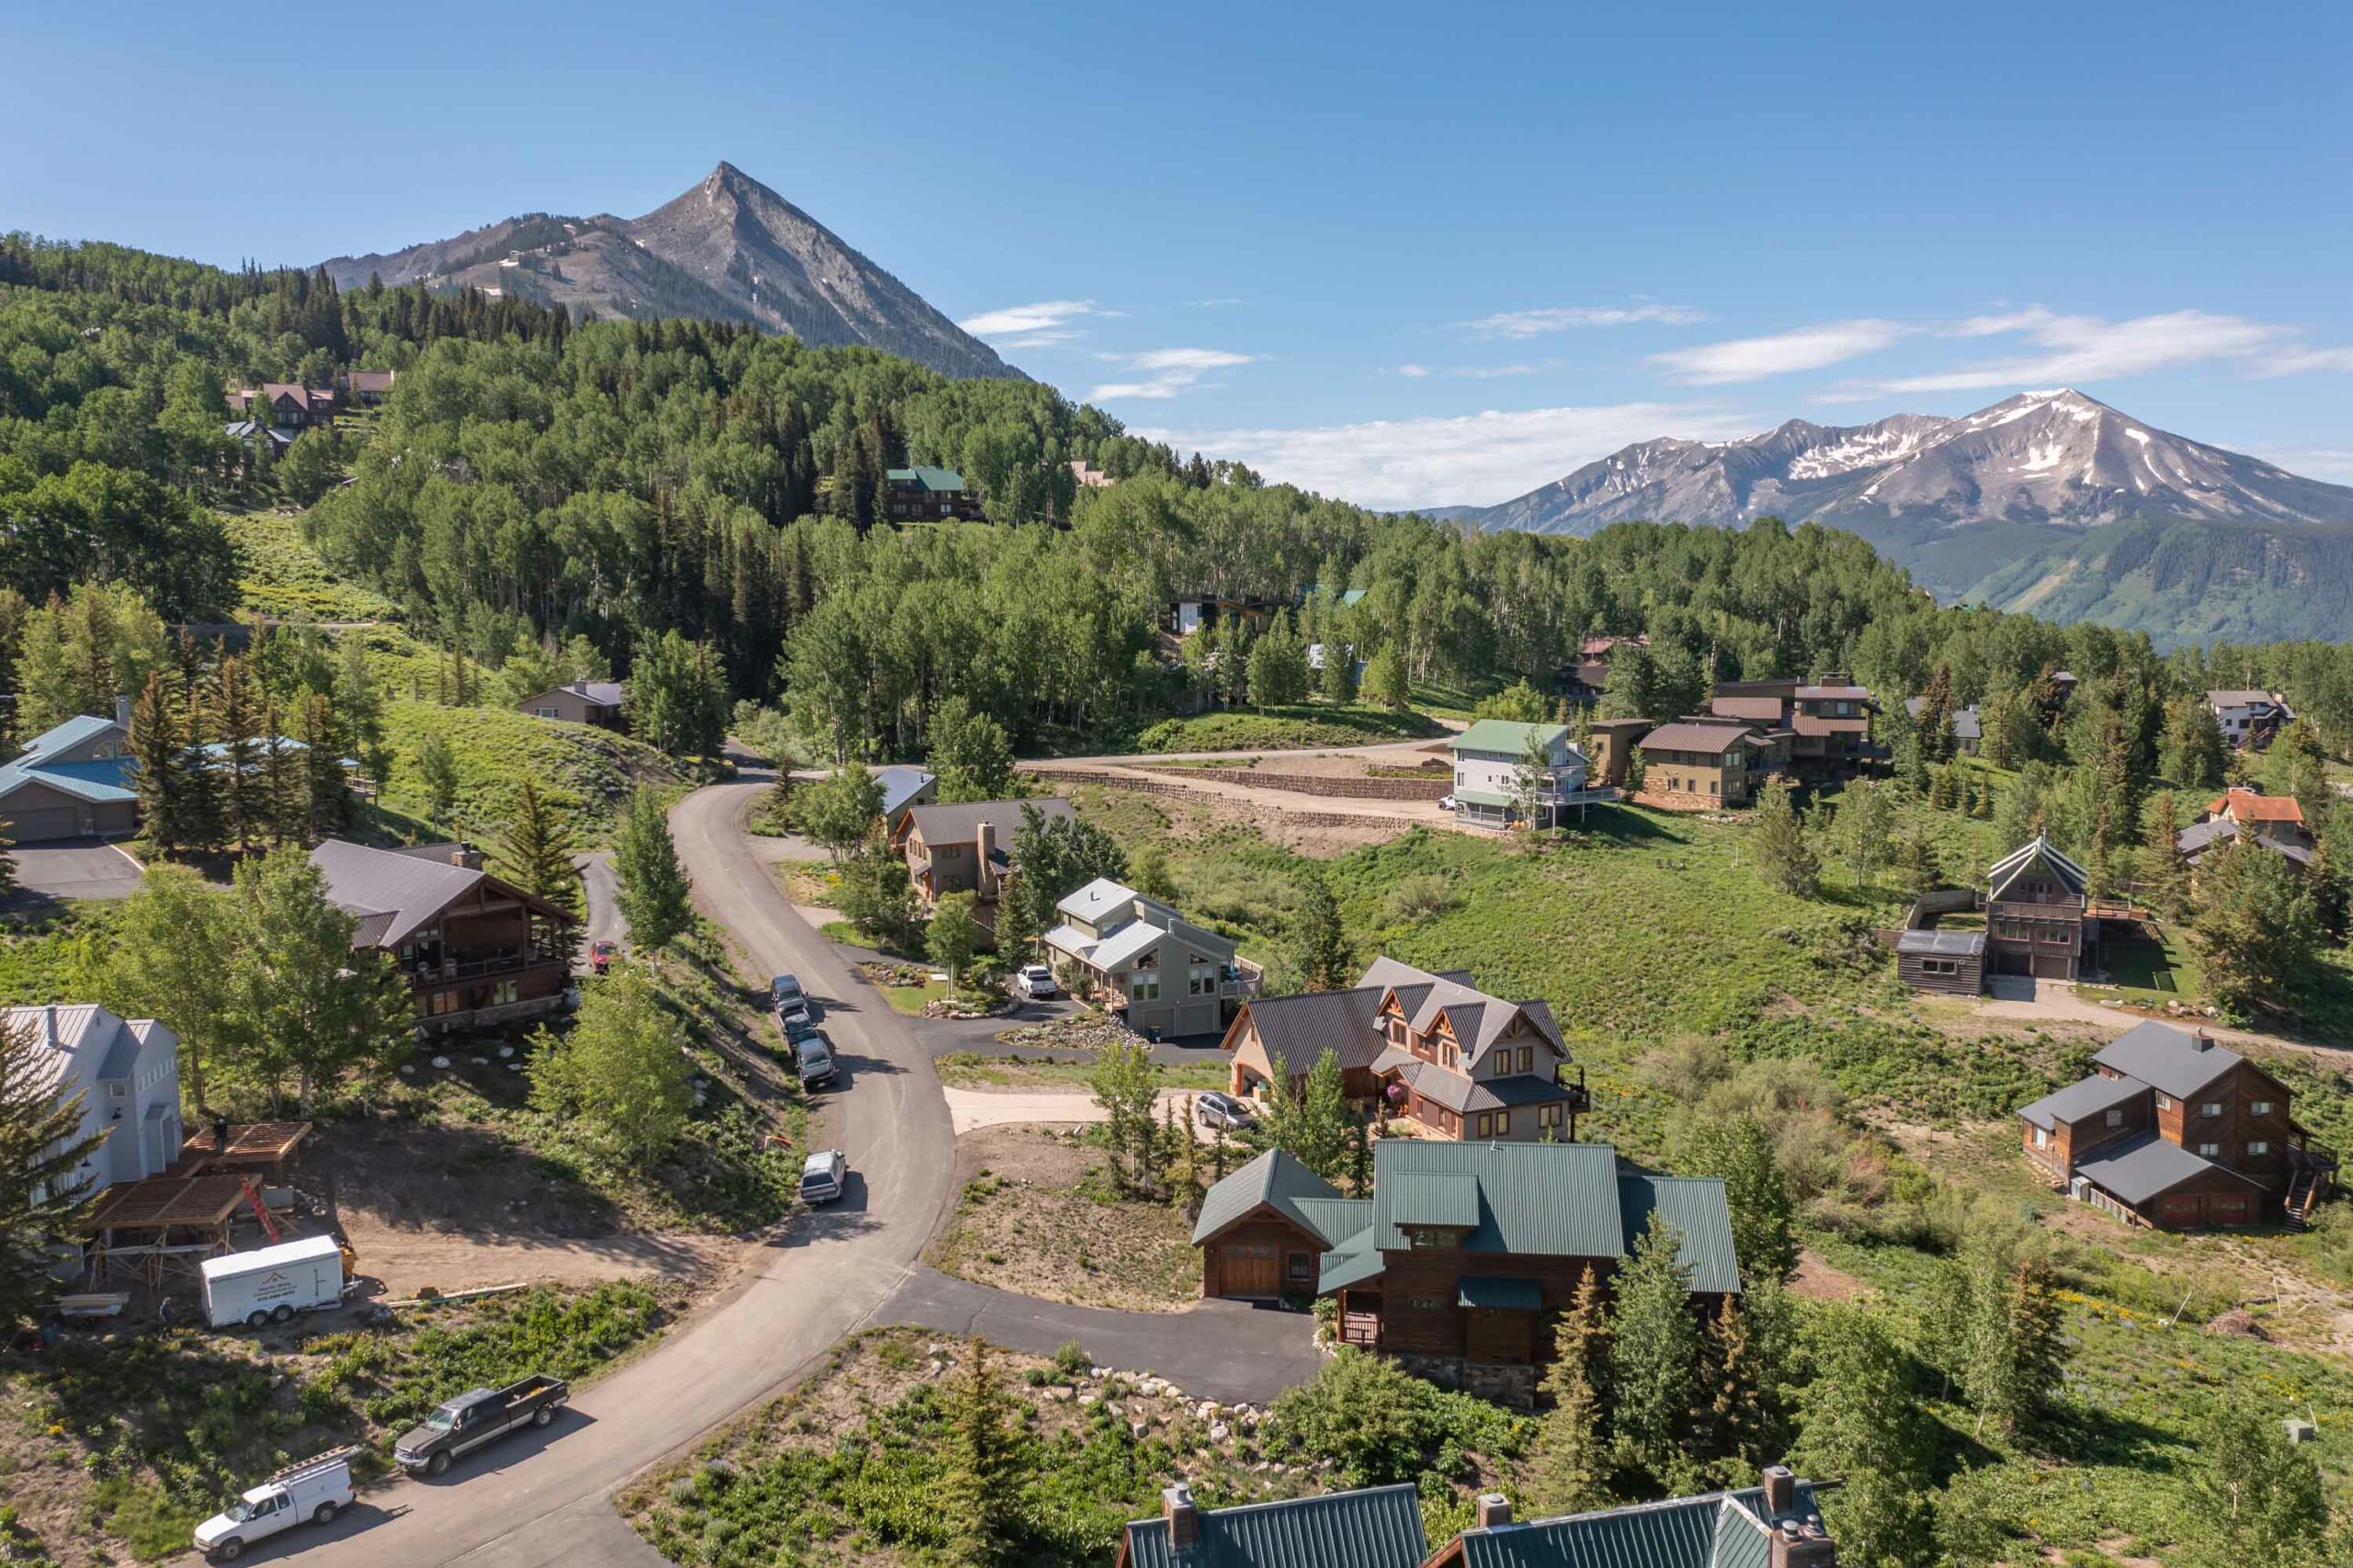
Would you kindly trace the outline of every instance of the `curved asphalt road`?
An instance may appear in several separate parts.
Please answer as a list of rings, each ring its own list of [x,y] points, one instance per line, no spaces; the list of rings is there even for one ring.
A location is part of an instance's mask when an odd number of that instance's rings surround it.
[[[854,1178],[840,1203],[794,1223],[724,1295],[647,1354],[590,1387],[548,1431],[518,1434],[460,1461],[439,1483],[404,1481],[372,1494],[327,1530],[302,1527],[256,1547],[249,1559],[393,1568],[658,1565],[662,1560],[617,1517],[609,1495],[637,1473],[779,1388],[873,1313],[912,1275],[917,1256],[951,1193],[953,1131],[930,1059],[902,1018],[850,973],[826,943],[796,915],[743,841],[739,821],[766,776],[695,791],[673,809],[676,846],[705,913],[727,928],[761,971],[793,971],[825,1004],[825,1026],[845,1067],[843,1087],[826,1096],[815,1136],[847,1152]]]

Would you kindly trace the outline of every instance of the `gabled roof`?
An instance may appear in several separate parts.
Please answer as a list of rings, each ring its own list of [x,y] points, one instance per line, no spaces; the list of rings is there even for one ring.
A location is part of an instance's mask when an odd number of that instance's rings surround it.
[[[966,487],[963,477],[954,470],[930,465],[918,465],[909,468],[894,468],[887,471],[887,480],[918,484],[926,491],[937,493],[962,492]]]
[[[2084,869],[2049,843],[2047,836],[2040,835],[1996,862],[1988,870],[1989,897],[1999,898],[2012,881],[2039,862],[2075,894],[2084,896],[2089,881]]]
[[[907,812],[907,823],[930,845],[975,842],[979,825],[984,821],[993,825],[999,846],[1008,846],[1023,822],[1023,807],[1033,808],[1049,820],[1071,820],[1077,814],[1068,800],[1056,796],[1045,796],[1020,800],[1004,800],[912,806]]]
[[[2279,822],[2304,824],[2305,819],[2302,805],[2295,797],[2268,795],[2253,790],[2233,787],[2205,808],[2207,815],[2212,817],[2226,814],[2243,823]]]
[[[61,1085],[72,1062],[87,1062],[86,1079],[94,1084],[128,1079],[133,1075],[140,1047],[159,1036],[167,1048],[177,1046],[177,1035],[153,1019],[127,1020],[99,1004],[14,1006],[6,1010],[4,1028],[32,1040],[36,1061],[31,1074],[34,1085],[44,1092]]]
[[[1108,877],[1098,877],[1058,901],[1056,910],[1067,916],[1095,924],[1104,915],[1131,909],[1141,896],[1133,890]]]
[[[1535,1072],[1494,1077],[1474,1077],[1449,1070],[1393,1046],[1384,1049],[1370,1065],[1376,1074],[1395,1070],[1415,1093],[1460,1115],[1571,1100],[1571,1093],[1553,1079]]]
[[[2133,1027],[2096,1054],[2093,1060],[2097,1065],[2140,1079],[2173,1098],[2185,1099],[2245,1061],[2239,1054],[2196,1034],[2165,1023],[2150,1019]]]
[[[2074,1172],[2123,1202],[2137,1208],[2189,1180],[2222,1171],[2255,1187],[2251,1179],[2201,1157],[2152,1131],[2115,1143],[2099,1146],[2091,1155],[2075,1162]]]
[[[1565,1055],[1566,1048],[1548,1004],[1540,1000],[1515,1002],[1493,996],[1461,982],[1432,975],[1392,986],[1410,1028],[1417,1033],[1428,1033],[1443,1016],[1465,1055],[1465,1069],[1473,1071],[1517,1020],[1524,1019],[1536,1034]]]
[[[1343,1069],[1370,1067],[1385,1044],[1377,1028],[1377,1011],[1383,990],[1361,986],[1350,990],[1252,998],[1245,1006],[1250,1022],[1269,1059],[1269,1065],[1287,1077],[1302,1077],[1311,1072],[1325,1049],[1332,1049]]]
[[[128,744],[128,731],[113,718],[92,715],[78,715],[66,720],[26,743],[18,762],[35,759],[49,761],[89,760],[95,744],[110,740],[119,747]]]
[[[359,947],[393,947],[427,924],[458,899],[486,882],[547,917],[569,919],[559,907],[475,869],[333,839],[323,841],[309,857],[325,879],[327,899],[359,920],[353,942]]]
[[[2052,1131],[2061,1123],[2071,1124],[2117,1107],[2151,1091],[2148,1083],[2129,1074],[2112,1079],[2096,1074],[2019,1108],[2018,1114],[2031,1125]]]
[[[23,755],[0,768],[0,802],[28,784],[40,783],[74,798],[98,803],[135,801],[135,759],[122,752],[129,739],[125,728],[111,718],[85,715],[71,718],[27,742]],[[112,756],[93,755],[110,749],[118,754]]]
[[[1986,944],[1986,934],[1984,930],[1930,929],[1905,929],[1898,935],[1897,949],[1899,954],[1963,957],[1982,956]]]
[[[1271,1207],[1308,1233],[1330,1244],[1336,1239],[1324,1233],[1301,1204],[1303,1199],[1340,1200],[1340,1193],[1284,1150],[1272,1149],[1257,1156],[1213,1185],[1206,1193],[1193,1235],[1196,1246],[1260,1207]]]
[[[1623,1254],[1631,1257],[1647,1228],[1654,1210],[1678,1233],[1677,1262],[1689,1277],[1689,1288],[1693,1292],[1732,1294],[1741,1291],[1741,1276],[1723,1185],[1719,1178],[1677,1177],[1621,1169],[1618,1176]]]
[[[1644,735],[1638,744],[1645,752],[1672,750],[1718,755],[1752,742],[1756,734],[1745,722],[1708,722],[1688,719],[1660,725]]]
[[[1531,734],[1548,749],[1566,740],[1569,732],[1566,724],[1531,723],[1496,719],[1479,720],[1453,738],[1450,748],[1456,752],[1477,752],[1506,755],[1516,758],[1526,751]]]
[[[1416,1568],[1427,1553],[1417,1490],[1412,1483],[1400,1484],[1199,1512],[1198,1543],[1180,1551],[1171,1546],[1165,1517],[1137,1520],[1127,1525],[1122,1557],[1129,1568]]]
[[[1463,1568],[1765,1568],[1771,1559],[1771,1532],[1766,1522],[1761,1487],[1633,1505],[1558,1518],[1468,1530],[1461,1537]],[[1819,1522],[1819,1505],[1810,1484],[1801,1480],[1792,1489],[1795,1518]]]
[[[2206,693],[2210,705],[2215,707],[2278,707],[2285,710],[2287,705],[2279,695],[2266,690],[2248,688],[2211,689]]]
[[[936,782],[936,776],[926,769],[910,766],[892,766],[877,769],[872,776],[881,790],[881,814],[887,818],[894,814],[923,790]]]
[[[1372,1221],[1373,1202],[1369,1199],[1324,1198],[1303,1197],[1294,1199],[1294,1206],[1328,1246],[1338,1247],[1368,1230]]]

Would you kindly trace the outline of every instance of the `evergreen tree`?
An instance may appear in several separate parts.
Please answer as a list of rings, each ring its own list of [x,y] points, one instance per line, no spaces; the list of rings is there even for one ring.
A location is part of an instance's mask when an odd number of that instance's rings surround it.
[[[1355,701],[1358,691],[1354,647],[1342,644],[1327,637],[1323,645],[1323,665],[1319,675],[1320,693],[1325,699],[1336,704],[1346,704]]]
[[[584,887],[575,858],[579,852],[579,837],[569,817],[540,792],[535,782],[527,778],[518,788],[513,811],[493,849],[492,869],[504,880],[563,909],[576,925],[585,921],[587,911]]]
[[[1730,1483],[1746,1483],[1756,1471],[1785,1457],[1789,1440],[1790,1378],[1794,1358],[1794,1317],[1786,1290],[1778,1278],[1744,1278],[1744,1292],[1709,1319],[1701,1335],[1702,1447],[1717,1462],[1715,1479]]]
[[[1601,1389],[1608,1363],[1608,1340],[1597,1269],[1586,1268],[1569,1309],[1562,1313],[1554,1330],[1553,1357],[1540,1387],[1551,1408],[1543,1417],[1530,1459],[1529,1483],[1536,1506],[1552,1517],[1606,1507],[1610,1499],[1607,1485],[1610,1466],[1606,1442]]]
[[[1950,760],[1956,748],[1951,718],[1956,708],[1950,666],[1940,660],[1923,692],[1921,711],[1918,716],[1919,746],[1925,761],[1940,764]]]
[[[1020,1478],[1010,1403],[991,1363],[989,1346],[976,1335],[966,1340],[962,1366],[947,1404],[949,1429],[946,1467],[937,1516],[944,1523],[947,1539],[944,1558],[954,1568],[985,1568],[1010,1560],[1017,1524]]]
[[[241,853],[248,853],[266,829],[268,817],[260,770],[261,700],[255,676],[246,662],[232,654],[223,658],[216,673],[211,722],[222,749],[219,767],[220,793],[224,832]]]
[[[1299,903],[1291,922],[1290,954],[1307,991],[1345,990],[1349,983],[1350,965],[1349,951],[1336,901],[1323,872],[1311,865],[1301,876]]]
[[[108,1131],[104,1124],[85,1134],[82,1094],[59,1097],[54,1055],[29,1025],[0,1025],[0,1332],[29,1319],[58,1293],[59,1284],[49,1271],[55,1256],[74,1246],[90,1206],[95,1163]]]
[[[1688,1165],[1693,1174],[1720,1178],[1724,1184],[1735,1251],[1745,1282],[1788,1279],[1798,1265],[1798,1248],[1794,1233],[1794,1208],[1769,1131],[1754,1115],[1745,1115],[1727,1120],[1711,1120],[1701,1125],[1694,1135]]]
[[[1615,1280],[1615,1301],[1610,1322],[1609,1373],[1616,1441],[1621,1457],[1669,1492],[1688,1490],[1696,1478],[1683,1449],[1699,1389],[1699,1338],[1689,1299],[1689,1275],[1677,1259],[1682,1235],[1654,1210],[1631,1260]]]
[[[1961,805],[1961,786],[1957,778],[1958,768],[1952,765],[1943,765],[1934,769],[1927,802],[1931,808],[1939,811],[1954,811]]]
[[[1378,701],[1392,709],[1403,709],[1410,703],[1410,683],[1404,657],[1396,639],[1392,637],[1372,659],[1367,673],[1367,686]]]
[[[344,770],[344,735],[327,694],[313,691],[305,696],[299,712],[299,736],[304,748],[297,756],[301,767],[299,784],[294,788],[303,802],[306,824],[303,839],[313,843],[346,829],[350,822],[350,793]]]
[[[1924,822],[1915,817],[1897,850],[1897,866],[1905,891],[1915,896],[1944,885],[1946,875],[1940,854]]]
[[[2173,795],[2159,790],[2151,794],[2143,809],[2143,851],[2140,859],[2142,893],[2147,904],[2164,919],[2178,919],[2187,903],[2187,869],[2178,846],[2179,826]]]
[[[2200,695],[2182,694],[2166,702],[2158,767],[2164,778],[2181,789],[2211,789],[2222,784],[2229,750],[2212,710]]]
[[[2321,938],[2311,889],[2287,858],[2244,834],[2201,858],[2199,874],[2199,906],[2190,928],[2208,994],[2226,1015],[2242,1018],[2259,1009],[2280,1007],[2288,989],[2307,974]]]
[[[1748,835],[1748,856],[1768,885],[1793,896],[1813,897],[1819,890],[1819,866],[1794,806],[1792,792],[1786,781],[1769,780],[1760,794]]]
[[[141,817],[146,837],[159,857],[169,858],[189,845],[186,784],[190,767],[188,749],[163,672],[151,673],[132,709],[129,749],[136,763],[135,778]]]
[[[926,953],[947,972],[951,990],[960,987],[980,942],[982,930],[973,911],[977,895],[969,891],[945,893],[936,903],[926,930]]]
[[[659,794],[649,787],[641,789],[632,798],[617,838],[614,858],[618,884],[617,903],[634,943],[644,951],[663,949],[692,926],[689,881],[679,863]]]
[[[439,730],[432,730],[420,740],[414,755],[414,764],[426,796],[430,819],[446,831],[453,824],[460,778],[455,752]]]
[[[995,949],[1006,965],[1017,967],[1029,960],[1039,933],[1032,920],[1029,901],[1016,897],[1000,899],[994,935]]]

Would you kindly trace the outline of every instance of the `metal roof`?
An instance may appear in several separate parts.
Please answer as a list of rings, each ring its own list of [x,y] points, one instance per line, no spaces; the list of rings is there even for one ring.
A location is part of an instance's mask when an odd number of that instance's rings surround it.
[[[1475,1227],[1464,1242],[1465,1251],[1563,1256],[1615,1257],[1623,1252],[1615,1150],[1602,1144],[1483,1143],[1385,1139],[1375,1143],[1374,1244],[1381,1250],[1405,1250],[1410,1244],[1400,1222],[1450,1223],[1454,1221],[1411,1221],[1415,1213],[1455,1213],[1461,1185],[1444,1178],[1472,1177],[1478,1200]]]
[[[979,825],[985,821],[995,829],[999,846],[1007,845],[1024,822],[1024,808],[1032,809],[1049,820],[1074,820],[1075,812],[1069,800],[1051,795],[1021,800],[1004,800],[912,806],[906,814],[914,828],[930,845],[975,842]]]
[[[1633,1505],[1568,1517],[1466,1531],[1461,1538],[1464,1568],[1767,1568],[1772,1541],[1765,1522],[1762,1489],[1752,1488]],[[1819,1520],[1819,1505],[1810,1484],[1800,1480],[1793,1489],[1794,1517]]]
[[[1293,1199],[1293,1205],[1328,1245],[1336,1248],[1367,1230],[1372,1222],[1373,1203],[1370,1199],[1300,1197]]]
[[[881,790],[881,812],[887,819],[936,781],[936,776],[926,769],[909,766],[892,766],[877,769],[872,776]]]
[[[2111,1079],[2097,1074],[2069,1085],[2018,1109],[2018,1114],[2030,1124],[2052,1131],[2058,1123],[2073,1123],[2120,1105],[2150,1090],[2148,1083],[2130,1075]]]
[[[1639,744],[1643,752],[1669,750],[1720,754],[1754,740],[1755,733],[1746,723],[1727,722],[1711,723],[1687,720],[1660,725],[1643,738]]]
[[[1555,723],[1532,723],[1497,719],[1478,720],[1453,738],[1450,748],[1456,752],[1477,752],[1505,755],[1516,759],[1526,751],[1531,734],[1548,749],[1567,738],[1568,726]]]
[[[1695,1293],[1736,1294],[1742,1290],[1740,1268],[1722,1182],[1716,1178],[1674,1177],[1628,1170],[1618,1175],[1623,1254],[1631,1256],[1647,1228],[1654,1210],[1679,1234],[1677,1260],[1688,1278],[1688,1289]]]
[[[1376,1027],[1377,1009],[1386,988],[1358,987],[1350,990],[1252,998],[1244,1006],[1272,1066],[1289,1077],[1302,1077],[1310,1073],[1326,1048],[1333,1051],[1343,1069],[1369,1067],[1385,1044]]]
[[[2097,1064],[2143,1080],[2174,1098],[2187,1098],[2243,1062],[2243,1057],[2200,1035],[2151,1019],[2123,1033],[2093,1057]]]
[[[1409,1483],[1393,1485],[1199,1512],[1198,1543],[1180,1551],[1171,1545],[1165,1517],[1133,1521],[1126,1527],[1124,1557],[1131,1568],[1416,1568],[1427,1553],[1416,1487]]]
[[[938,493],[960,492],[967,488],[962,476],[954,470],[930,465],[919,465],[910,468],[888,469],[886,476],[889,480],[919,484],[927,491]]]
[[[1380,1278],[1385,1270],[1385,1255],[1372,1244],[1372,1232],[1370,1226],[1321,1256],[1318,1274],[1318,1291],[1323,1294]]]
[[[2091,1155],[2075,1162],[2074,1172],[2125,1203],[2136,1207],[2191,1179],[2221,1171],[2255,1187],[2250,1179],[2206,1159],[2153,1132],[2110,1145],[2103,1145]]]
[[[1542,1305],[1541,1287],[1536,1280],[1522,1278],[1467,1276],[1458,1282],[1458,1305],[1464,1308],[1496,1310],[1538,1311]]]
[[[1900,954],[1921,954],[1961,957],[1983,955],[1987,935],[1981,931],[1932,929],[1904,930],[1898,936],[1897,949]]]
[[[100,803],[137,800],[136,790],[130,781],[137,765],[132,757],[122,757],[75,761],[47,761],[35,756],[0,767],[0,803],[22,789],[37,783],[76,798]]]
[[[1304,1199],[1339,1199],[1340,1193],[1284,1150],[1272,1149],[1257,1156],[1213,1185],[1205,1195],[1192,1240],[1197,1246],[1261,1206],[1270,1207],[1329,1245],[1334,1239],[1321,1231],[1298,1201]]]
[[[2085,869],[2050,844],[2046,835],[2040,835],[1994,864],[1987,872],[1990,896],[1999,897],[2011,881],[2039,860],[2075,895],[2083,896],[2089,881]]]
[[[1509,796],[1496,792],[1466,789],[1458,789],[1452,792],[1457,802],[1498,808],[1507,808],[1514,803]]]
[[[1396,1226],[1451,1227],[1469,1230],[1477,1226],[1481,1216],[1480,1185],[1476,1176],[1467,1172],[1415,1172],[1392,1176],[1393,1188],[1390,1193],[1389,1218]]]

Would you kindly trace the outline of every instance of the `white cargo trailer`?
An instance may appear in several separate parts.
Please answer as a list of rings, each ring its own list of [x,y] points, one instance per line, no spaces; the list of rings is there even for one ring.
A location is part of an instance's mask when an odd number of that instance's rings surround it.
[[[340,1303],[345,1286],[341,1248],[334,1237],[322,1235],[204,1260],[201,1265],[204,1303],[209,1322],[217,1328],[242,1322],[256,1327],[269,1321],[285,1322],[300,1312]]]

